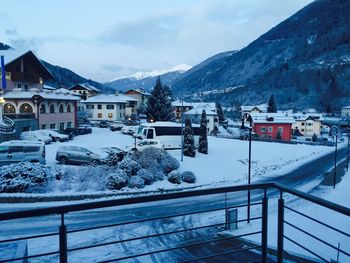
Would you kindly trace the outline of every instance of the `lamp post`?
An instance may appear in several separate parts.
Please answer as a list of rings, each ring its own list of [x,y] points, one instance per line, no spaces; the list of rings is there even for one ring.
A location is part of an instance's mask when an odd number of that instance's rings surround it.
[[[249,113],[245,113],[242,117],[242,127],[240,128],[245,128],[244,123],[247,119],[250,123],[249,132],[249,147],[248,164],[248,185],[250,185],[251,181],[251,142],[252,136],[251,138],[252,132],[252,118],[250,114]],[[248,198],[247,215],[247,223],[250,223],[250,198],[251,200],[250,190],[248,190],[248,195],[247,200]]]
[[[335,131],[335,148],[334,165],[334,174],[333,183],[333,187],[334,189],[336,184],[336,180],[337,170],[336,172],[337,164],[337,149],[338,133],[338,128],[336,126],[332,126],[332,132]]]
[[[183,154],[184,140],[183,135],[184,137],[183,126],[183,100],[182,98],[181,109],[181,162],[183,162]]]

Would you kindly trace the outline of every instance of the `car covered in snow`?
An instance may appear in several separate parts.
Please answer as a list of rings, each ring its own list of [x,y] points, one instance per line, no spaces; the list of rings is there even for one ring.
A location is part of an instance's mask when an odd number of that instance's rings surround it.
[[[142,140],[136,144],[136,150],[141,151],[142,151],[149,148],[155,148],[163,150],[164,149],[164,145],[159,141],[151,139],[145,139],[143,140]],[[135,151],[135,148],[134,149]]]
[[[56,155],[56,160],[61,164],[84,164],[91,163],[100,164],[103,160],[104,158],[108,155],[104,156],[102,156],[103,154],[99,154],[91,150],[84,147],[78,146],[62,146],[57,150]]]
[[[37,130],[32,132],[37,133],[41,134],[39,135],[47,136],[51,137],[54,142],[58,141],[60,142],[64,142],[69,140],[69,136],[67,135],[58,133],[57,131],[44,129],[45,130]]]
[[[26,162],[39,163],[46,164],[45,155],[45,144],[41,142],[22,140],[14,140],[10,141],[4,142],[0,144],[0,165],[13,164],[11,163]]]
[[[104,152],[105,152],[110,155],[116,155],[119,162],[120,161],[121,161],[127,153],[123,150],[119,148],[115,147],[104,147],[100,149]]]
[[[20,134],[20,139],[23,140],[38,141],[42,142],[46,144],[48,144],[52,142],[52,138],[50,136],[46,135],[44,135],[40,133],[33,131],[25,131]]]
[[[83,125],[79,125],[76,130],[77,130],[77,134],[80,135],[90,134],[92,133],[92,129],[90,125],[85,125],[85,124]]]
[[[132,135],[138,131],[138,127],[140,126],[125,126],[121,129],[121,133],[126,134]]]
[[[122,123],[112,123],[110,126],[110,130],[113,131],[121,131],[124,126]]]

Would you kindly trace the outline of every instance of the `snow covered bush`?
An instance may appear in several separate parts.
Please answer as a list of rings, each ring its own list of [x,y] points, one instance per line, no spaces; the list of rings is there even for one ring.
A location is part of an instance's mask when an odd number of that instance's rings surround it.
[[[117,189],[115,190],[119,190],[124,187],[128,185],[129,178],[127,174],[124,170],[120,169],[116,169],[115,173],[110,174],[107,178],[107,188],[112,190]]]
[[[141,169],[141,165],[136,161],[129,157],[128,157],[126,158],[125,158],[119,163],[118,168],[125,170],[128,176],[132,176],[137,174],[137,171]]]
[[[140,176],[137,175],[135,176],[130,177],[128,184],[128,187],[131,188],[144,188],[145,184],[144,178],[143,180]]]
[[[22,192],[26,192],[31,187],[36,187],[45,184],[50,178],[58,179],[62,176],[55,170],[47,167],[41,164],[37,163],[20,162],[20,163],[10,165],[1,167],[0,172],[0,193],[6,192],[9,193]]]
[[[145,184],[148,185],[152,184],[155,180],[155,177],[154,176],[149,170],[145,169],[140,169],[137,174],[139,176],[143,179]]]
[[[193,172],[189,171],[186,171],[181,174],[181,179],[183,182],[190,183],[195,183],[196,179],[196,177]]]
[[[107,156],[104,161],[105,161],[105,163],[109,166],[115,166],[117,165],[119,161],[117,153],[111,152],[109,152]]]
[[[168,154],[164,154],[161,161],[161,165],[163,172],[168,174],[169,173],[173,171],[173,170],[177,170],[180,166],[180,165],[177,159],[172,156]]]
[[[152,174],[154,174],[154,177],[155,181],[160,181],[164,180],[164,176],[165,176],[163,172],[161,171],[156,171]]]
[[[174,171],[170,172],[168,176],[168,180],[170,183],[177,184],[181,184],[180,174],[181,173],[177,171]]]

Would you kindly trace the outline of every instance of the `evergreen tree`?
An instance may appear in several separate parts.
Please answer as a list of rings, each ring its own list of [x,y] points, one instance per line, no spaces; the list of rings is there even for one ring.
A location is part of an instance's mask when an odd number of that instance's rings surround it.
[[[225,120],[224,113],[220,103],[218,101],[216,104],[217,112],[219,119],[219,123],[223,123]]]
[[[148,119],[154,121],[154,122],[159,121],[169,121],[174,120],[174,113],[173,108],[171,104],[171,98],[169,95],[171,94],[169,89],[166,85],[162,85],[160,78],[159,76],[156,81],[156,83],[147,102],[146,109],[145,113],[146,113]]]
[[[205,154],[208,154],[208,149],[207,130],[207,124],[206,113],[204,109],[202,112],[200,125],[199,136],[199,141],[198,152]]]
[[[268,103],[267,112],[270,113],[275,113],[277,112],[276,103],[275,105],[274,95],[272,94],[269,99]]]
[[[196,152],[195,149],[194,138],[192,128],[191,120],[187,117],[187,118],[185,122],[184,135],[183,150],[183,154],[186,156],[195,157]]]

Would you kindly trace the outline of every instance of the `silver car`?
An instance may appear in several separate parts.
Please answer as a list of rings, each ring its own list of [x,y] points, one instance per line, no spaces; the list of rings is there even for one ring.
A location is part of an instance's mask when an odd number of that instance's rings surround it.
[[[29,162],[45,164],[46,163],[45,156],[45,147],[44,143],[40,142],[33,141],[17,140],[9,141],[0,144],[0,165],[4,165],[9,164],[21,162]]]
[[[84,164],[91,163],[100,164],[102,159],[102,157],[98,154],[97,154],[86,148],[78,146],[61,146],[57,151],[56,156],[56,160],[61,164]]]

